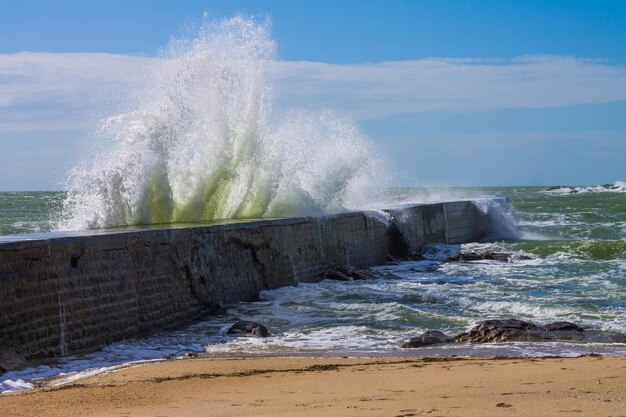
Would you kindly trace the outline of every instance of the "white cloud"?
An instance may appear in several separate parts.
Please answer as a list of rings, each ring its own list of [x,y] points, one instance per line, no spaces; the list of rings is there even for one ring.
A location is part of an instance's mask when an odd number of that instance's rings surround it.
[[[509,108],[540,108],[603,103],[626,99],[626,67],[609,65],[596,62],[565,57],[541,56],[530,56],[504,62],[468,60],[434,59],[353,65],[339,65],[309,62],[281,62],[276,64],[277,84],[281,99],[289,105],[298,106],[311,104],[342,109],[357,118],[379,118],[398,113],[409,113],[435,111],[469,112]]]
[[[153,58],[97,53],[83,53],[63,54],[23,52],[11,55],[0,55],[0,131],[15,131],[69,129],[81,129],[93,126],[93,122],[118,106],[123,99],[130,83],[147,72],[154,60]]]
[[[370,64],[341,65],[312,62],[275,61],[270,67],[275,83],[277,108],[317,108],[334,109],[357,119],[383,118],[392,114],[434,111],[470,112],[507,108],[543,108],[626,100],[626,67],[599,62],[566,57],[530,56],[507,61],[444,59],[428,59]],[[92,53],[60,54],[26,52],[12,55],[0,55],[0,131],[70,129],[82,129],[93,127],[97,119],[116,111],[124,104],[126,95],[157,66],[158,58]]]

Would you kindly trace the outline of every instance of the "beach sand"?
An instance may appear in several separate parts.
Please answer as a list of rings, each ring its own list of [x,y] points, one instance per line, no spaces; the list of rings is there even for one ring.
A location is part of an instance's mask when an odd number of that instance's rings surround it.
[[[588,356],[577,358],[511,358],[507,359],[461,358],[249,358],[223,359],[199,358],[167,361],[131,366],[57,387],[52,387],[53,381],[36,390],[0,395],[0,415],[5,416],[245,416],[514,416],[626,416],[626,357],[606,357]]]

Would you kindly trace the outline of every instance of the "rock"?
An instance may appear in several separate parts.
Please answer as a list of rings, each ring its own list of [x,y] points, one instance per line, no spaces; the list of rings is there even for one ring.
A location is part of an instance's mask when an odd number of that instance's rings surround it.
[[[462,333],[454,337],[452,341],[459,342],[483,343],[508,341],[514,337],[519,337],[529,330],[537,330],[538,326],[530,323],[512,319],[513,320],[489,320],[481,322],[467,333]]]
[[[264,326],[258,323],[250,321],[241,321],[241,320],[232,325],[227,332],[228,335],[242,336],[246,336],[267,337],[270,335],[268,329]]]
[[[356,269],[348,266],[341,266],[329,271],[325,274],[325,278],[333,280],[343,281],[362,280],[378,278],[378,277],[373,271],[365,269],[361,270]]]
[[[340,281],[352,281],[352,278],[348,275],[347,275],[340,271],[336,270],[330,270],[332,271],[328,271],[325,275],[325,279],[335,280]]]
[[[411,252],[408,257],[408,259],[416,261],[422,261],[427,259],[420,253],[416,252],[415,252]]]
[[[351,276],[356,280],[363,280],[374,279],[381,278],[378,274],[373,271],[369,269],[362,269],[360,270],[354,270],[351,272]]]
[[[577,331],[581,332],[585,330],[584,329],[571,322],[561,321],[563,322],[556,322],[548,324],[542,327],[547,331]]]
[[[486,343],[520,341],[561,340],[582,340],[585,338],[583,329],[573,323],[565,322],[552,323],[544,326],[540,326],[532,323],[514,319],[508,320],[489,320],[481,322],[468,332],[457,335],[453,338],[453,342]]]
[[[404,259],[396,256],[391,255],[387,255],[387,260],[386,258],[387,264],[393,265],[398,264],[404,261]]]
[[[626,334],[590,330],[586,330],[573,323],[564,321],[551,323],[544,325],[537,325],[533,323],[514,319],[507,320],[489,320],[481,322],[468,332],[460,334],[452,338],[439,331],[428,331],[419,336],[412,338],[401,346],[405,348],[412,348],[433,345],[433,344],[453,342],[458,343],[486,343],[527,341],[549,341],[562,340],[607,343],[626,343]]]
[[[455,255],[449,257],[445,259],[445,262],[467,262],[485,260],[496,260],[504,262],[508,262],[511,256],[510,254],[488,252],[480,254],[473,252],[467,253],[459,253]]]
[[[422,335],[412,338],[401,346],[404,348],[414,348],[431,345],[450,342],[452,339],[440,331],[431,331],[433,330],[424,332]]]

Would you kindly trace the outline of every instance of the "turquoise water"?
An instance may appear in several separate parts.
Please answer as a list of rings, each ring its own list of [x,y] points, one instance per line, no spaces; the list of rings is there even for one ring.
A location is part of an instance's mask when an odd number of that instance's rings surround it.
[[[380,280],[361,282],[332,282],[281,289],[263,293],[260,302],[242,304],[229,310],[231,315],[266,323],[277,332],[277,340],[261,342],[263,348],[382,350],[397,350],[398,343],[422,331],[434,329],[453,334],[467,330],[478,321],[493,318],[518,318],[540,323],[568,320],[588,328],[625,333],[626,329],[626,194],[623,189],[609,191],[582,188],[574,194],[529,187],[447,190],[454,195],[491,194],[508,196],[517,213],[522,239],[515,242],[475,243],[458,246],[435,245],[424,253],[432,261],[410,262],[376,268],[381,276]],[[440,263],[446,254],[462,251],[495,251],[513,254],[512,262],[505,263],[490,261],[463,263]],[[259,341],[236,341],[210,346],[207,350],[222,351],[230,349],[258,349]]]
[[[463,354],[488,355],[512,354],[531,355],[573,355],[583,353],[626,354],[626,344],[522,343],[479,346],[444,346],[406,351],[399,347],[403,341],[426,330],[440,330],[452,335],[467,330],[481,320],[496,318],[518,318],[540,323],[568,320],[587,328],[626,333],[626,192],[621,182],[615,190],[593,187],[547,191],[543,188],[521,187],[478,189],[399,189],[390,193],[397,202],[491,195],[508,196],[516,212],[523,239],[513,242],[474,243],[457,246],[437,245],[426,248],[424,255],[431,260],[376,267],[380,279],[349,282],[325,281],[261,292],[259,301],[242,303],[225,308],[220,314],[186,328],[144,339],[115,343],[93,354],[63,358],[56,365],[28,369],[5,375],[11,381],[133,361],[180,355],[189,350],[210,352],[220,355],[237,353],[260,354],[360,354],[391,355],[412,354],[435,355]],[[62,193],[0,193],[0,227],[3,234],[50,230],[51,226],[46,217],[57,210],[63,197]],[[505,251],[514,255],[511,262],[442,263],[444,256],[459,251]],[[235,319],[255,320],[266,325],[274,336],[266,339],[228,338],[224,332]]]

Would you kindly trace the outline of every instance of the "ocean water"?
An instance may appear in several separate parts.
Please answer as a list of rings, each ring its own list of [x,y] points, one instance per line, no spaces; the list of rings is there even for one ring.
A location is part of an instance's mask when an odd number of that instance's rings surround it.
[[[497,318],[518,318],[539,323],[567,320],[592,329],[626,333],[626,184],[617,182],[614,189],[590,187],[574,188],[579,192],[549,191],[542,187],[467,188],[447,189],[388,189],[387,199],[402,202],[490,195],[507,196],[515,210],[522,238],[518,241],[429,246],[424,250],[427,261],[413,261],[375,267],[379,279],[349,282],[325,281],[262,292],[258,301],[228,306],[218,314],[179,330],[158,334],[148,338],[118,342],[90,354],[66,357],[40,366],[3,375],[2,390],[29,388],[28,379],[79,371],[98,372],[123,363],[179,356],[189,351],[208,352],[217,355],[257,354],[310,355],[574,355],[586,353],[626,355],[626,344],[578,343],[519,343],[476,345],[447,345],[418,349],[401,349],[400,343],[426,330],[440,330],[452,335],[467,330],[481,320]],[[46,214],[62,207],[63,193],[0,193],[3,232],[46,231]],[[225,331],[237,319],[253,320],[265,324],[273,335],[266,339],[227,337]],[[459,251],[497,251],[514,254],[510,262],[485,261],[461,263],[443,263],[445,256]]]
[[[272,63],[275,47],[268,25],[241,17],[216,22],[203,22],[194,38],[173,40],[153,68],[148,68],[122,113],[104,118],[83,158],[68,175],[67,192],[0,193],[0,235],[180,222],[322,214],[357,209],[375,210],[403,203],[417,203],[486,196],[507,196],[516,210],[522,239],[518,241],[429,247],[424,254],[429,260],[376,267],[378,279],[352,282],[325,281],[262,292],[259,301],[228,306],[218,314],[187,327],[141,339],[118,342],[90,354],[70,356],[0,376],[0,391],[32,388],[31,379],[55,375],[71,380],[125,363],[178,356],[192,350],[222,355],[238,354],[383,355],[520,354],[529,355],[597,353],[626,355],[626,345],[559,343],[476,345],[451,345],[405,351],[398,346],[407,339],[431,328],[453,334],[467,330],[478,321],[493,318],[520,318],[538,322],[569,320],[593,329],[626,332],[626,184],[619,182],[605,186],[566,187],[549,190],[527,187],[444,189],[389,189],[387,164],[353,122],[326,112],[296,110],[278,113],[272,109],[272,85],[266,70]],[[500,251],[514,254],[511,262],[442,263],[445,255],[459,251]],[[225,330],[238,318],[258,321],[269,327],[272,337],[264,339],[226,337]]]
[[[53,217],[61,210],[62,204],[66,194],[63,192],[0,192],[0,236],[18,234],[47,232],[53,229],[54,222]]]

